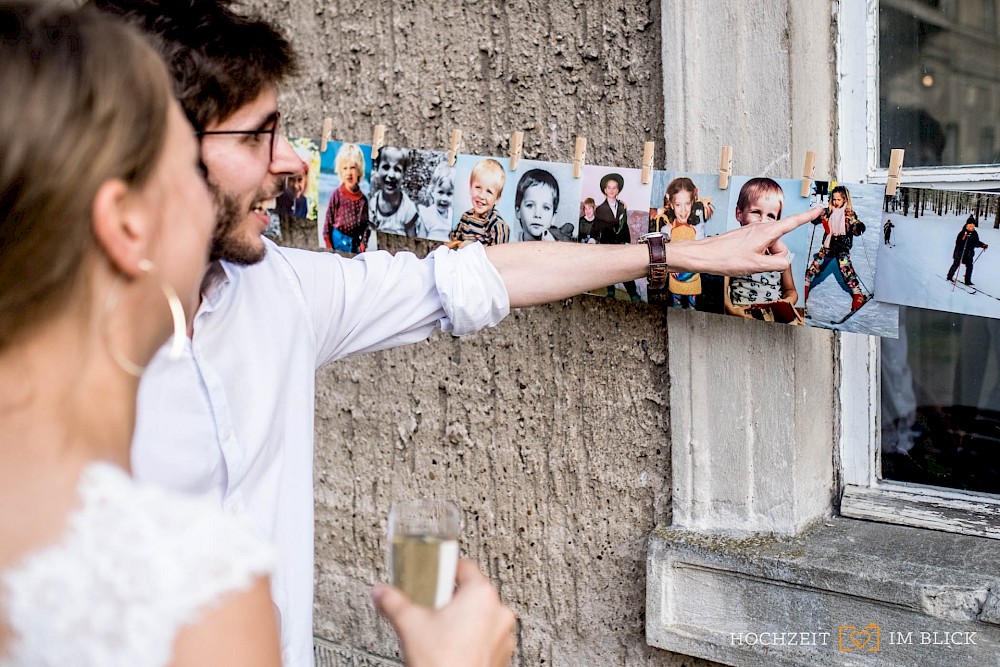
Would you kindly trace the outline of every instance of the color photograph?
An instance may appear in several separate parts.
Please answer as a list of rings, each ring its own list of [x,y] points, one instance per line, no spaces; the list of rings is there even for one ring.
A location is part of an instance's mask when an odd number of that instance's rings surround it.
[[[729,190],[719,190],[717,174],[685,174],[677,172],[657,171],[653,173],[648,232],[660,231],[670,239],[683,240],[699,239],[726,231],[725,213],[728,205]],[[687,273],[671,273],[667,285],[663,290],[647,291],[646,298],[650,303],[717,313],[723,313],[722,293],[724,280],[720,275]]]
[[[625,244],[634,243],[647,232],[649,221],[649,204],[653,183],[643,184],[641,178],[641,170],[585,165],[582,176],[581,214],[585,213],[587,206],[594,204],[594,218],[590,232],[591,239],[597,244]],[[641,279],[607,287],[604,293],[612,298],[625,298],[635,302],[643,299],[646,287],[646,279]]]
[[[320,155],[316,142],[309,138],[295,138],[288,141],[304,165],[303,172],[286,178],[283,190],[275,199],[275,204],[269,211],[271,218],[271,225],[265,233],[274,239],[282,239],[282,222],[288,227],[305,222],[316,223],[318,207],[318,177],[320,169]]]
[[[517,226],[517,233],[512,233],[513,217],[513,206],[516,184],[516,172],[508,171],[509,158],[485,157],[464,154],[457,157],[455,167],[455,182],[453,216],[453,229],[450,239],[462,245],[479,242],[487,246],[511,242],[519,240],[520,230]],[[510,211],[506,216],[500,211]]]
[[[890,303],[991,318],[1000,318],[1000,227],[999,197],[993,194],[908,188],[900,188],[895,196],[886,202],[879,234],[879,265],[876,279],[877,299]]]
[[[318,184],[319,204],[317,231],[318,243],[320,247],[351,253],[361,252],[361,243],[368,226],[370,185],[367,177],[371,170],[371,146],[332,141],[328,143],[326,151],[321,154]]]
[[[792,255],[792,265],[784,271],[765,272],[744,276],[724,277],[722,283],[723,313],[748,319],[797,325],[804,324],[804,309],[803,278],[811,226],[806,224],[782,238]],[[790,179],[774,179],[767,177],[737,177],[730,178],[730,193],[724,215],[727,229],[736,229],[745,225],[773,223],[791,214],[808,210],[811,206],[810,197],[800,197],[801,181]]]
[[[824,213],[811,225],[805,225],[789,236],[801,237],[804,231],[809,233],[809,241],[804,254],[806,265],[803,273],[797,264],[795,270],[796,281],[803,277],[800,295],[806,303],[806,323],[811,326],[892,338],[898,336],[898,308],[874,299],[877,293],[876,274],[881,236],[881,214],[885,187],[879,184],[852,184],[818,181],[813,184],[811,206],[824,206]]]

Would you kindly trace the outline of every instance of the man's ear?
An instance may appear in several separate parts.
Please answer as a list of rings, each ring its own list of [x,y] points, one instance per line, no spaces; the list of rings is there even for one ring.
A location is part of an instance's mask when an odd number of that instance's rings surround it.
[[[129,277],[139,274],[138,264],[146,255],[148,221],[142,210],[138,207],[135,194],[121,179],[112,179],[102,183],[97,192],[92,205],[92,221],[94,235],[98,245],[115,268]]]

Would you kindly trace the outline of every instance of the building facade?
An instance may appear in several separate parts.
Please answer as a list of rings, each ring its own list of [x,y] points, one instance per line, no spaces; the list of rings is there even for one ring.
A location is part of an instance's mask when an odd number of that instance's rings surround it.
[[[496,329],[461,339],[437,336],[428,343],[342,361],[320,372],[316,410],[317,654],[320,665],[389,665],[397,661],[394,635],[368,604],[368,588],[386,576],[385,520],[392,500],[419,497],[451,499],[464,511],[463,553],[481,564],[519,616],[517,665],[903,665],[992,664],[1000,637],[1000,567],[993,525],[1000,516],[992,496],[888,483],[880,477],[880,345],[877,339],[804,328],[780,327],[583,296],[550,306],[515,312]],[[879,37],[899,44],[941,22],[967,25],[971,5],[978,7],[978,49],[996,59],[996,25],[988,27],[990,1],[850,0],[679,0],[671,2],[556,0],[541,5],[524,0],[255,2],[248,4],[283,25],[303,56],[303,73],[282,92],[282,110],[292,136],[318,136],[324,116],[333,117],[336,138],[367,143],[375,122],[387,125],[389,143],[445,151],[451,129],[463,129],[466,151],[504,156],[511,130],[525,131],[525,157],[569,162],[576,136],[588,137],[588,163],[639,166],[643,140],[656,140],[656,168],[714,172],[722,145],[733,145],[735,174],[800,177],[806,151],[816,151],[816,178],[884,182],[880,130],[919,143],[919,119],[879,116],[880,98],[901,109],[927,104],[907,68],[955,87],[962,60],[942,52],[956,37],[936,37],[900,69],[880,62]],[[926,107],[955,138],[940,152],[945,171],[907,170],[909,181],[992,183],[998,179],[986,146],[992,117],[974,101],[996,97],[988,76],[978,73],[972,111]],[[885,33],[880,10],[916,16],[903,38]],[[427,252],[420,242],[397,240],[392,249]]]

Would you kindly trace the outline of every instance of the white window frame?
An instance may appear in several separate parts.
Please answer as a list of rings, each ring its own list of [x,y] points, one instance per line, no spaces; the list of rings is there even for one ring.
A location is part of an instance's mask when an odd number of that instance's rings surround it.
[[[880,358],[878,337],[838,333],[840,428],[839,437],[841,512],[844,516],[1000,539],[1000,496],[897,482],[880,479]],[[879,136],[878,99],[878,0],[842,0],[834,10],[838,12],[837,57],[838,126],[836,148],[841,180],[852,182],[885,183],[888,171],[878,165]],[[903,184],[928,187],[970,187],[1000,184],[1000,170],[995,167],[906,168],[904,159]],[[864,35],[864,48],[859,48],[857,40]],[[908,0],[886,0],[904,4]]]

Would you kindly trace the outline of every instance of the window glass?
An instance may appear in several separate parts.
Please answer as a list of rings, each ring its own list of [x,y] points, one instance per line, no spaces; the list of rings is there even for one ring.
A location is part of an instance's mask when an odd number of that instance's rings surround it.
[[[882,478],[957,489],[1000,494],[1000,320],[908,307],[899,307],[899,340],[883,339],[881,344],[882,414]]]
[[[906,148],[906,167],[987,165],[1000,163],[1000,146],[997,141],[1000,130],[1000,31],[995,0],[880,0],[879,12],[879,167],[887,167],[891,148]]]

